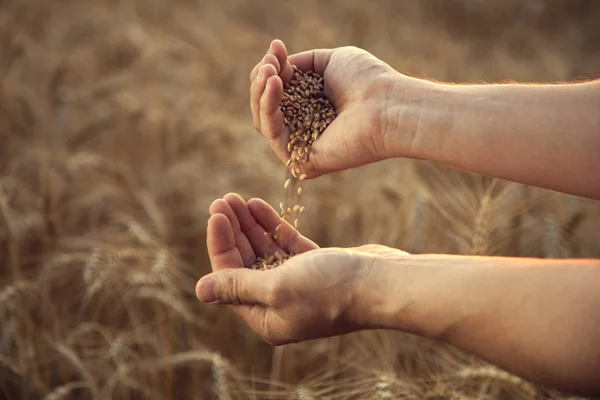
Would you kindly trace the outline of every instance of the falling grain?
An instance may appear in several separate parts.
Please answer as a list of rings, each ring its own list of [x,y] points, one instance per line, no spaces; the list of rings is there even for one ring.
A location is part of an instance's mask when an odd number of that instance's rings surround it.
[[[292,80],[285,85],[282,99],[280,105],[280,109],[283,115],[283,122],[291,131],[287,149],[290,155],[286,165],[292,177],[287,179],[284,184],[284,189],[293,191],[292,184],[294,180],[304,181],[308,176],[303,170],[303,166],[309,161],[311,148],[314,143],[336,116],[336,112],[333,106],[326,97],[324,91],[324,79],[318,74],[312,71],[302,72],[293,64],[294,75]],[[293,222],[294,228],[298,229],[299,223],[299,215],[305,211],[305,207],[297,204],[291,207],[281,202],[280,207],[280,216],[282,221]],[[272,259],[268,257],[258,258],[250,268],[258,270],[270,269],[280,265],[292,255],[286,255]],[[298,198],[302,193],[302,187],[297,187],[296,191]],[[273,240],[277,239],[278,235],[272,235]],[[275,231],[279,231],[281,224],[279,224]]]

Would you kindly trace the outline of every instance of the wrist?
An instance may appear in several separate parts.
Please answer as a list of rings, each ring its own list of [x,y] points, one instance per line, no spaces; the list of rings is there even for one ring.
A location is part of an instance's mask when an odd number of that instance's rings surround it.
[[[456,291],[447,288],[448,269],[440,266],[446,264],[452,264],[457,261],[444,255],[410,255],[398,250],[397,254],[391,253],[375,255],[364,265],[363,277],[354,297],[358,299],[355,312],[359,317],[358,323],[362,329],[390,329],[426,337],[439,337],[452,322],[455,317],[452,304],[456,305]]]
[[[400,318],[409,301],[407,291],[397,288],[398,282],[405,281],[407,274],[407,262],[402,258],[413,257],[398,251],[399,256],[387,254],[375,254],[363,253],[359,277],[356,281],[352,311],[352,322],[361,329],[402,329]]]
[[[437,160],[443,138],[438,135],[446,131],[450,115],[446,106],[450,88],[445,85],[396,73],[392,81],[386,108],[383,112],[386,128],[382,133],[386,142],[387,158],[401,157],[430,160]]]

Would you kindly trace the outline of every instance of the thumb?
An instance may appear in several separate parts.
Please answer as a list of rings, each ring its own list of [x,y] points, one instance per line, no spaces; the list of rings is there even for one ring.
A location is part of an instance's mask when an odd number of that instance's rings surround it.
[[[245,268],[230,268],[208,274],[199,280],[196,286],[196,295],[198,299],[204,303],[238,305],[263,304],[271,285],[269,280],[266,275],[270,275],[268,271],[256,271]]]

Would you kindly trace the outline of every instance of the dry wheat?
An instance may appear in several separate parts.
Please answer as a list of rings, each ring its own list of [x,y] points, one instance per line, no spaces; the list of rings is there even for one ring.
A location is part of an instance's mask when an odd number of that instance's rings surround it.
[[[487,251],[490,231],[491,206],[492,200],[490,193],[487,192],[481,197],[479,209],[475,217],[474,227],[471,239],[471,245],[469,251],[469,255],[482,255]]]
[[[228,377],[228,364],[225,359],[215,352],[213,355],[212,374],[214,382],[214,391],[217,396],[218,400],[231,400],[233,399],[231,383]]]
[[[499,382],[503,382],[512,388],[521,392],[527,396],[527,398],[536,398],[539,392],[537,388],[532,384],[518,377],[507,372],[492,366],[485,367],[476,368],[466,367],[459,371],[458,371],[456,376],[465,379],[481,379]]]
[[[309,161],[311,146],[332,122],[336,116],[336,112],[333,106],[324,94],[324,78],[312,71],[302,72],[293,64],[294,73],[290,82],[286,84],[280,106],[284,124],[290,129],[290,137],[287,146],[290,156],[285,166],[290,168],[292,177],[287,179],[284,183],[284,189],[295,190],[297,201],[302,193],[302,187],[292,188],[292,180],[303,181],[307,178],[307,174],[303,171],[303,165]],[[305,207],[297,203],[290,207],[280,202],[280,215],[283,221],[293,223],[294,228],[298,230],[300,221],[299,215],[305,212]],[[262,270],[275,268],[294,255],[288,255],[283,258],[270,256],[258,257],[251,269]],[[265,232],[265,235],[270,235],[274,239],[278,238],[275,233]]]
[[[89,386],[85,382],[75,381],[76,382],[71,382],[57,387],[51,392],[47,394],[44,398],[44,400],[59,400],[71,398],[71,391],[78,389],[85,389]]]
[[[380,400],[384,400],[391,399],[393,398],[392,391],[391,393],[390,388],[391,384],[388,378],[384,376],[383,375],[375,385],[376,393],[375,398]]]
[[[295,388],[293,395],[290,397],[297,400],[316,400],[318,397],[307,388],[302,386]]]
[[[552,60],[551,68],[512,57],[510,40],[493,40],[494,63],[476,51],[483,38],[471,39],[455,21],[475,7],[482,18],[466,27],[471,33],[483,32],[499,13],[484,13],[482,7],[462,6],[463,1],[433,2],[385,2],[381,8],[358,1],[304,3],[299,14],[297,3],[268,0],[264,5],[272,18],[267,19],[255,3],[232,0],[209,2],[150,0],[64,2],[0,1],[0,170],[6,206],[0,220],[0,290],[15,283],[11,274],[31,281],[35,291],[15,295],[11,288],[3,295],[8,302],[0,305],[0,398],[43,398],[73,381],[82,381],[72,364],[40,339],[46,334],[72,348],[102,390],[98,398],[192,399],[212,397],[211,360],[169,359],[173,354],[200,349],[220,352],[251,377],[266,377],[279,366],[268,361],[273,350],[231,313],[199,305],[193,291],[197,276],[210,270],[204,235],[209,203],[227,187],[276,199],[282,186],[268,181],[277,158],[256,159],[269,145],[242,133],[250,129],[247,118],[236,118],[247,106],[246,77],[249,58],[258,55],[269,32],[278,31],[297,47],[308,48],[317,42],[330,47],[346,32],[372,48],[374,38],[390,33],[389,40],[376,42],[377,54],[402,69],[464,81],[484,75],[491,79],[529,75],[533,67],[539,79],[569,80],[573,65],[592,71],[597,60],[593,31],[598,24],[589,5],[545,6],[544,19],[557,33],[574,24],[576,33],[551,48],[535,46],[530,50]],[[333,367],[328,349],[356,360],[357,348],[342,335],[340,348],[332,341],[311,341],[283,365],[282,382],[269,383],[280,390],[256,395],[268,383],[257,384],[257,392],[244,391],[232,370],[226,369],[236,399],[289,398],[295,386],[307,387],[315,397],[326,399],[372,399],[382,369],[420,388],[409,399],[423,399],[440,374],[462,369],[451,361],[464,359],[438,344],[389,334],[400,347],[392,352],[376,340],[364,339],[365,350],[376,356],[359,372],[347,371],[340,377],[323,378]],[[564,256],[567,246],[573,256],[598,256],[599,204],[582,202],[583,223],[570,231],[568,215],[556,210],[547,191],[527,187],[510,202],[489,204],[493,218],[486,253],[506,254],[498,239],[511,237],[521,244],[507,255],[544,256],[544,245]],[[365,168],[365,174],[350,172],[348,185],[335,180],[337,174],[309,183],[292,177],[290,157],[284,210],[300,203],[321,216],[310,225],[322,246],[344,244],[370,234],[372,227],[384,223],[389,231],[402,231],[399,224],[369,219],[372,209],[381,208],[381,199],[364,200],[370,183],[378,184],[389,171],[389,162]],[[433,205],[426,225],[418,218],[428,252],[469,251],[481,192],[468,202],[458,192],[474,191],[471,185],[448,190],[432,190],[431,202],[440,197],[446,210],[466,224],[453,234],[465,239],[459,248],[443,232],[457,225],[445,217],[438,219]],[[527,399],[504,381],[453,377],[436,399]],[[166,287],[128,286],[128,275],[142,284],[144,272],[186,284]],[[545,30],[518,23],[513,33],[545,44]],[[131,28],[141,32],[133,41],[142,54],[133,64],[121,50],[129,41]],[[110,254],[121,250],[123,243],[145,252],[112,265]],[[138,223],[112,230],[97,243],[98,234],[122,214]],[[547,227],[558,235],[544,243],[542,218],[546,202],[555,221]],[[485,10],[503,8],[504,19],[518,2],[485,1]],[[357,222],[350,228],[335,218],[338,201]],[[178,302],[132,295],[142,288],[150,293],[168,291]],[[118,361],[109,358],[110,345],[121,335],[131,340],[129,347],[112,349]],[[394,179],[394,185],[403,196],[413,192],[413,181]],[[455,394],[477,386],[500,394]],[[84,387],[70,391],[66,397],[93,398]],[[516,212],[523,215],[516,230],[505,225]],[[302,153],[310,177],[315,153]],[[55,69],[65,62],[66,79],[53,79]],[[89,260],[85,285],[82,278],[86,261],[96,248],[98,260]],[[414,46],[424,55],[418,59],[404,57]],[[397,379],[387,390],[402,400]],[[209,331],[189,322],[200,319],[215,328]],[[166,263],[157,254],[163,248],[170,252]],[[308,228],[308,213],[301,216],[301,228]],[[588,43],[590,52],[569,51]],[[80,300],[86,291],[95,293],[85,303]],[[529,209],[516,210],[514,204],[524,202]],[[577,400],[567,396],[540,397],[544,398]],[[304,381],[312,374],[319,383]],[[276,233],[283,238],[288,233],[282,228]]]

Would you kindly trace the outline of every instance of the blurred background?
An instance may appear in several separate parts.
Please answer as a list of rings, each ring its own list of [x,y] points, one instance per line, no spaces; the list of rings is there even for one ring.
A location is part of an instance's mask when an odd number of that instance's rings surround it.
[[[284,41],[292,53],[314,48],[353,45],[366,49],[405,74],[447,82],[564,81],[591,79],[600,75],[600,2],[585,0],[274,1],[226,0],[0,0],[0,397],[10,399],[182,399],[348,398],[457,399],[569,398],[512,376],[445,345],[398,333],[366,332],[272,349],[226,309],[205,307],[194,299],[195,281],[208,271],[205,234],[209,203],[231,191],[246,197],[261,197],[275,206],[283,199],[286,170],[252,126],[249,104],[249,73],[276,37]],[[380,243],[415,253],[489,254],[546,257],[600,257],[600,203],[589,200],[454,171],[423,161],[392,160],[306,182],[303,196],[307,210],[299,229],[323,247]]]

